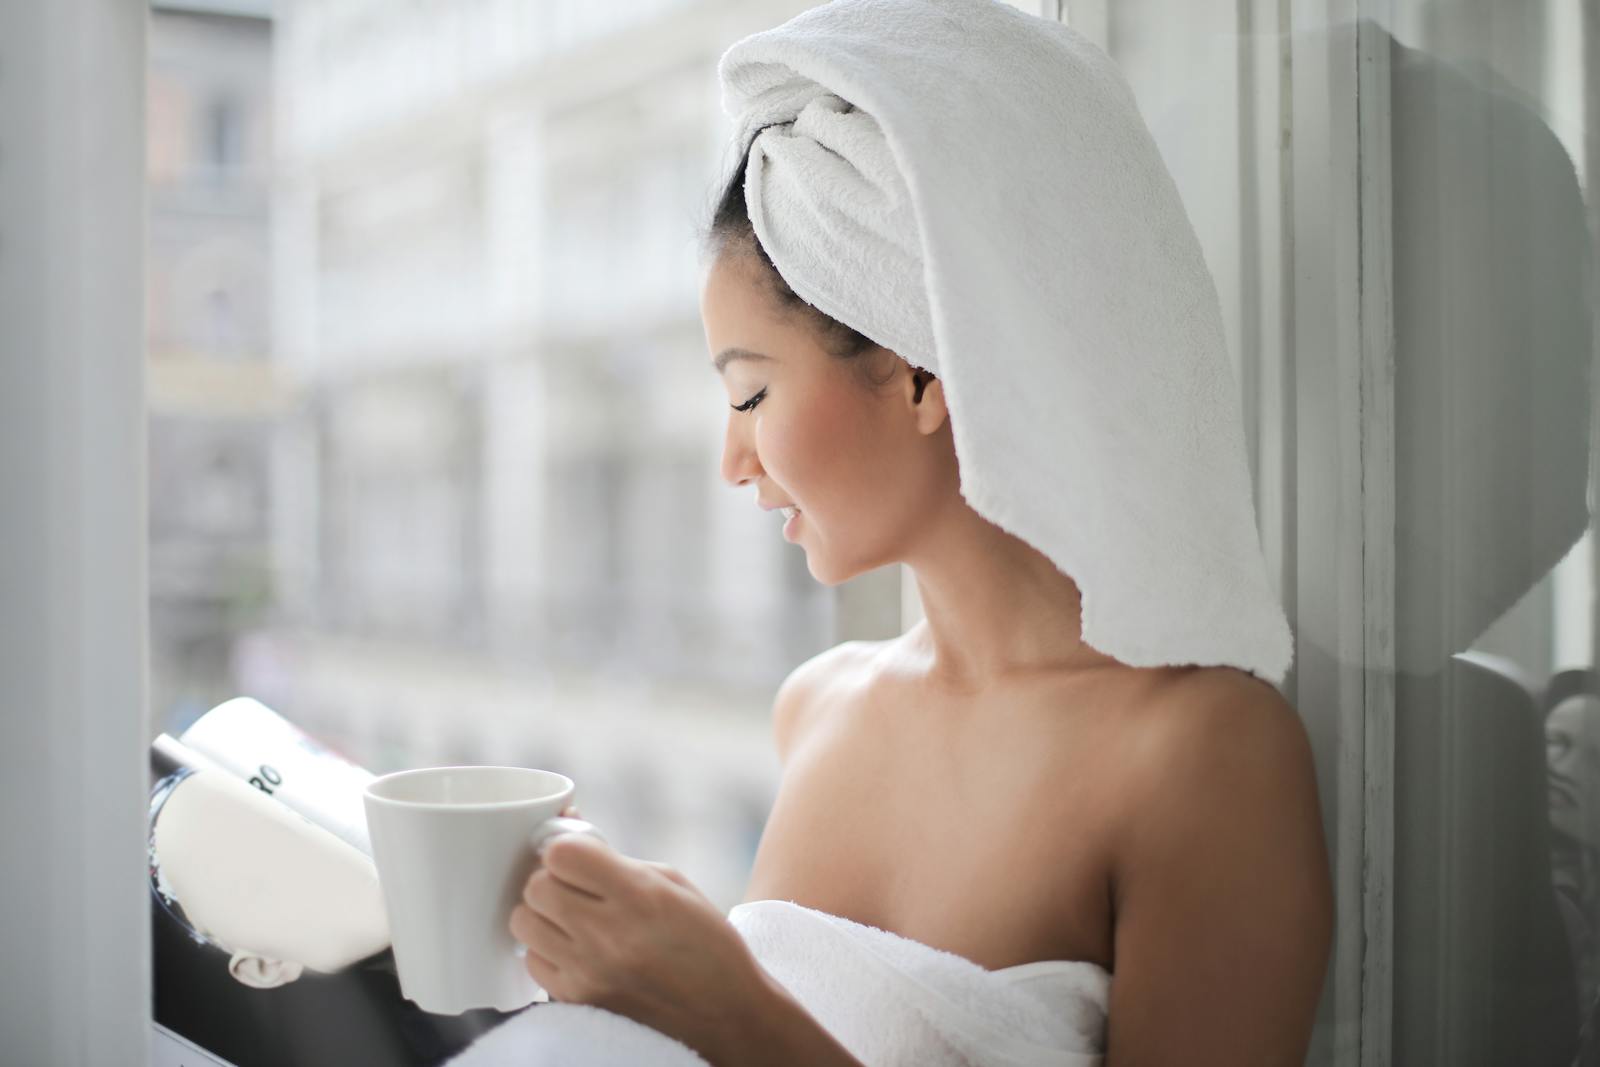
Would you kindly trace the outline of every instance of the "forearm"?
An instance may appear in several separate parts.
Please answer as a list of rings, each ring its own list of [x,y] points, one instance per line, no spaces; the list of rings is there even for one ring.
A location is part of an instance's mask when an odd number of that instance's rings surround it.
[[[757,1063],[767,1067],[865,1067],[832,1035],[775,979],[758,965],[756,981],[751,982],[724,1046],[707,1058],[714,1067],[737,1067]]]

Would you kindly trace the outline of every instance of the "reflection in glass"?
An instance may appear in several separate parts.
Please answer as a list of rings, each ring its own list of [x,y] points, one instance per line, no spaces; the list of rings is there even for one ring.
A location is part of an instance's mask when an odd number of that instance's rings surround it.
[[[1545,725],[1549,819],[1552,830],[1552,880],[1575,967],[1579,1003],[1589,1008],[1583,1021],[1586,1028],[1594,1027],[1593,1007],[1600,995],[1600,881],[1600,691],[1594,670],[1569,671],[1552,680]],[[1556,683],[1565,680],[1583,687],[1564,695]],[[1592,1048],[1593,1034],[1584,1034]]]
[[[1569,562],[1592,551],[1594,330],[1592,230],[1583,195],[1586,147],[1581,121],[1585,83],[1576,40],[1552,33],[1555,5],[1518,4],[1515,19],[1485,4],[1399,4],[1394,27],[1373,29],[1389,42],[1393,227],[1396,637],[1394,998],[1392,1063],[1551,1067],[1594,1062],[1595,906],[1589,798],[1599,792],[1591,696],[1575,691],[1551,703],[1564,669],[1593,667],[1593,569]]]

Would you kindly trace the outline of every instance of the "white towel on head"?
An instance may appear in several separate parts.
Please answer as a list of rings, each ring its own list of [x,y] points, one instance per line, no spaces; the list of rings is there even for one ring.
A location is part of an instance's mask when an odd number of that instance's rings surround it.
[[[1130,666],[1231,665],[1280,684],[1292,659],[1292,638],[1260,546],[1244,444],[1241,408],[1227,356],[1218,296],[1178,193],[1118,68],[1079,33],[992,0],[835,0],[731,45],[719,62],[723,108],[736,122],[732,168],[749,148],[744,192],[755,235],[791,289],[808,303],[942,379],[952,426],[963,496],[980,515],[1047,554],[1081,589],[1084,642]]]
[[[1111,974],[1088,961],[1042,961],[991,972],[966,958],[893,933],[783,900],[762,900],[736,905],[728,915],[762,967],[784,986],[809,1014],[867,1067],[1099,1067],[1103,1061]],[[705,1061],[686,1046],[624,1016],[581,1004],[536,1004],[480,1038],[445,1067],[521,1067],[528,1064],[560,1064],[575,1067],[704,1067]]]

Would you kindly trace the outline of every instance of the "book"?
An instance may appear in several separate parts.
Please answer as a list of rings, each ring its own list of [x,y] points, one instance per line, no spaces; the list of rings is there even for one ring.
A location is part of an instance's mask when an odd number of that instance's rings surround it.
[[[154,998],[151,1060],[158,1067],[310,1067],[383,1064],[434,1067],[516,1013],[483,1008],[456,1015],[429,1014],[401,995],[365,822],[362,790],[375,776],[256,700],[238,697],[208,711],[176,738],[164,733],[152,742],[149,829]]]

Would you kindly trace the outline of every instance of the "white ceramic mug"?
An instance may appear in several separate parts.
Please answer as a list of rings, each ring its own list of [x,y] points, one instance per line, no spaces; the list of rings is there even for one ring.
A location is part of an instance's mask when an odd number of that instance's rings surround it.
[[[573,780],[554,772],[520,767],[450,766],[398,771],[375,779],[365,787],[364,802],[373,855],[378,872],[402,994],[429,1013],[454,1014],[483,1006],[511,1012],[535,1001],[543,992],[528,972],[508,921],[537,862],[536,848],[553,834],[573,832],[604,838],[589,822],[558,816],[575,792]]]

